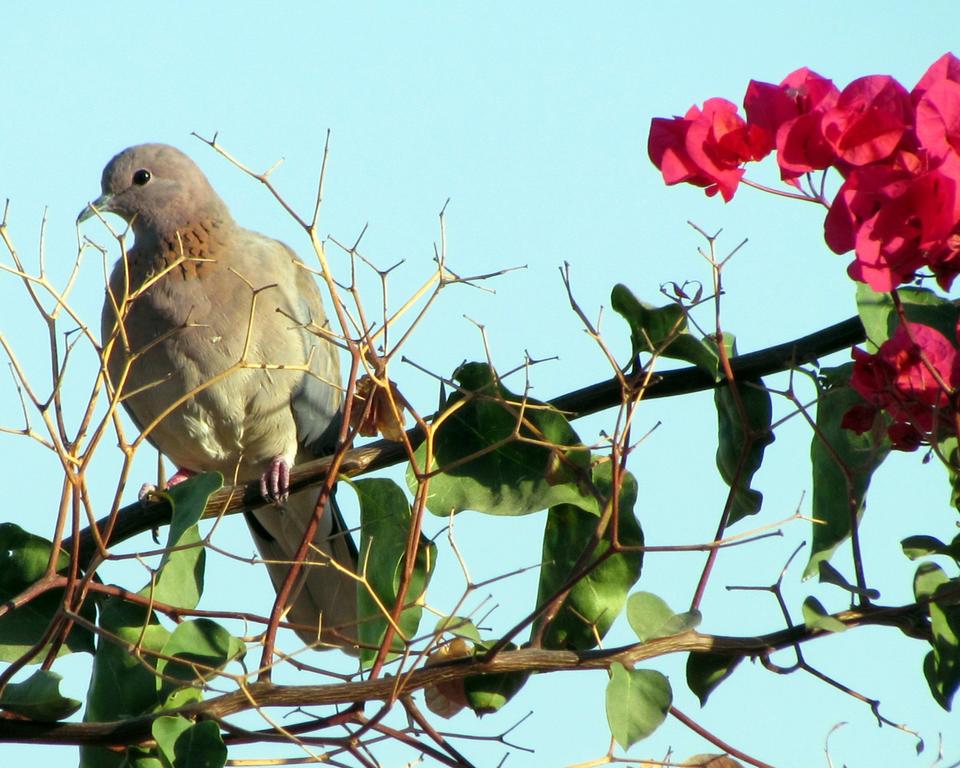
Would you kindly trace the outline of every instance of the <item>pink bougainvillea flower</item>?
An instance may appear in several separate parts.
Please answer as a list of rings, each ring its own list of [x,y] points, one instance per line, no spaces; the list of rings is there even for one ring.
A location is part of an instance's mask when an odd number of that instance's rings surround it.
[[[858,434],[862,434],[871,430],[875,422],[880,409],[876,406],[864,404],[858,404],[850,408],[842,418],[841,422],[841,426],[846,429],[852,430]]]
[[[955,344],[936,329],[923,324],[907,322],[899,325],[892,336],[879,348],[878,354],[890,363],[896,373],[892,383],[898,400],[906,403],[915,402],[921,405],[945,408],[949,405],[949,391],[955,389],[960,382],[960,372],[958,354]],[[928,431],[930,423],[920,423],[919,427]],[[898,418],[902,415],[894,410],[893,417]]]
[[[851,278],[869,284],[874,290],[884,292],[912,279],[918,270],[929,266],[940,282],[948,285],[957,272],[956,252],[952,246],[960,212],[956,179],[937,170],[914,175],[891,164],[881,163],[853,170],[837,194],[825,219],[825,241],[837,254],[855,249],[855,260],[847,270]]]
[[[898,421],[890,425],[887,432],[893,446],[897,450],[908,452],[916,451],[924,442],[924,435],[913,424],[906,422]]]
[[[751,80],[744,99],[744,106],[748,123],[763,129],[773,138],[783,124],[801,115],[817,112],[822,112],[834,106],[840,93],[831,81],[806,68],[801,68],[789,74],[779,85]]]
[[[865,283],[877,292],[887,292],[908,281],[925,265],[922,255],[910,246],[910,242],[902,238],[889,241],[883,240],[881,218],[878,214],[865,221],[858,231],[856,243],[856,259],[848,265],[847,272],[851,279]]]
[[[881,345],[875,355],[856,348],[853,350],[854,366],[850,384],[866,402],[849,410],[842,421],[844,426],[862,434],[873,426],[873,417],[882,410],[894,420],[887,433],[898,450],[915,450],[921,443],[935,441],[937,430],[948,425],[946,420],[952,416],[950,393],[960,384],[960,357],[954,344],[936,329],[915,322],[899,325],[891,337]]]
[[[719,192],[726,201],[731,200],[743,175],[742,163],[763,157],[763,140],[759,129],[751,127],[737,112],[737,106],[725,99],[714,98],[706,101],[701,109],[694,106],[681,118],[656,118],[652,121],[648,142],[648,153],[652,162],[661,170],[665,183],[672,184],[684,182],[705,188],[708,196]]]
[[[777,161],[781,169],[781,177],[786,180],[794,179],[808,172],[828,168],[837,156],[834,149],[823,136],[821,123],[824,112],[834,106],[840,93],[831,81],[806,68],[801,68],[791,73],[777,86],[767,83],[750,81],[744,101],[748,122],[757,125],[763,132],[762,136],[768,139],[777,150]]]
[[[851,387],[856,390],[865,401],[874,407],[882,407],[888,404],[889,400],[888,392],[895,377],[896,372],[889,361],[881,353],[871,354],[855,346],[852,350],[854,365],[851,377]]]
[[[934,84],[945,80],[947,81],[960,82],[960,59],[948,52],[931,65],[915,86],[911,94],[914,103],[918,103],[923,94]]]
[[[955,230],[951,235],[944,239],[936,248],[932,248],[927,254],[926,259],[927,263],[935,275],[938,283],[945,290],[949,290],[953,281],[960,273],[960,235]]]
[[[835,161],[837,156],[833,146],[824,138],[822,126],[822,113],[807,113],[781,126],[776,138],[777,150],[777,161],[781,171],[781,177],[785,180],[794,179],[806,173],[830,167]]]
[[[764,155],[774,150],[777,132],[781,125],[796,118],[799,113],[796,97],[790,94],[784,86],[758,81],[750,80],[743,102],[748,124],[759,129],[758,139],[765,151]]]
[[[955,225],[956,185],[955,181],[935,170],[912,179],[907,185],[894,184],[888,188],[900,192],[885,199],[876,214],[861,225],[858,231],[855,250],[857,259],[847,272],[853,279],[868,283],[876,291],[888,291],[910,279],[915,272],[925,266],[934,267],[929,262],[929,254],[947,238]]]
[[[942,80],[930,86],[919,99],[916,108],[916,132],[919,143],[927,153],[931,163],[943,167],[945,171],[955,176],[960,175],[960,83],[949,80]]]
[[[846,253],[855,247],[858,229],[863,223],[876,214],[883,202],[902,193],[908,185],[912,175],[889,165],[883,164],[856,169],[850,174],[835,196],[824,222],[826,244],[837,254]]]
[[[781,86],[796,100],[800,115],[816,111],[824,111],[834,106],[839,96],[839,91],[832,81],[805,67],[801,67],[790,74],[781,82]]]
[[[711,182],[700,173],[686,151],[686,135],[692,121],[682,118],[653,118],[648,138],[648,154],[651,160],[660,171],[666,184],[671,185],[685,182],[704,187]]]
[[[928,268],[944,289],[960,274],[960,59],[948,53],[932,65],[910,93],[891,76],[877,75],[858,78],[839,91],[830,80],[804,67],[791,73],[779,85],[751,80],[744,97],[745,120],[731,102],[716,97],[674,119],[653,120],[647,150],[668,184],[689,183],[705,188],[707,194],[732,199],[742,179],[744,163],[757,160],[775,149],[782,179],[798,187],[801,175],[834,167],[845,180],[830,206],[823,226],[828,246],[837,253],[855,252],[847,274],[881,292],[890,291]]]
[[[861,166],[884,160],[892,155],[912,125],[913,109],[910,96],[900,83],[888,76],[875,75],[859,78],[848,85],[840,94],[834,107],[826,112],[823,118],[823,134],[841,160],[852,166]]]

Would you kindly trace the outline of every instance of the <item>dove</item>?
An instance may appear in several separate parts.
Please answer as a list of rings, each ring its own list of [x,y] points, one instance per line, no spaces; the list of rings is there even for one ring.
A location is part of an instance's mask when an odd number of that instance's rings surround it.
[[[336,443],[342,394],[336,345],[307,329],[326,326],[326,319],[317,282],[287,245],[238,225],[199,167],[179,149],[163,144],[142,144],[123,150],[107,163],[101,178],[102,195],[81,211],[78,224],[96,214],[115,213],[133,229],[134,244],[111,270],[101,321],[106,370],[126,410],[150,442],[178,468],[171,484],[199,472],[215,470],[240,483],[260,478],[262,494],[273,503],[244,514],[275,588],[279,590],[315,510],[319,492],[315,488],[288,495],[289,469],[293,464],[330,452]],[[356,547],[334,502],[326,507],[289,603],[286,619],[314,630],[297,630],[304,643],[350,649],[356,638]]]

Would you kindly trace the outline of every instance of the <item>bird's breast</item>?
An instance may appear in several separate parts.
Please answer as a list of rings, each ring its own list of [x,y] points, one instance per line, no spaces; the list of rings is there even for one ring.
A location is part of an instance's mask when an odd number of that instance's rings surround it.
[[[307,354],[302,344],[280,345],[271,336],[272,323],[262,321],[258,313],[268,311],[267,301],[255,308],[249,291],[238,278],[221,285],[220,296],[210,294],[198,281],[182,281],[179,275],[170,274],[162,278],[126,305],[122,334],[115,335],[109,365],[112,381],[124,394],[122,402],[151,442],[179,467],[199,471],[216,470],[239,480],[249,480],[263,472],[275,456],[282,456],[292,463],[297,452],[297,429],[291,410],[291,393],[300,386]],[[283,358],[273,359],[278,347],[286,351]]]

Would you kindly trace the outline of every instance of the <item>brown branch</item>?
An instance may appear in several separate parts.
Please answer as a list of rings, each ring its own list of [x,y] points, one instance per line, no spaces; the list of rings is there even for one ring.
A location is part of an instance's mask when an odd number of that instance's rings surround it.
[[[0,718],[0,742],[117,745],[134,745],[150,739],[153,720],[160,716],[180,715],[192,719],[221,719],[252,708],[322,706],[391,699],[399,695],[405,696],[427,687],[478,675],[516,672],[537,673],[609,669],[613,663],[632,665],[669,654],[696,652],[706,652],[734,657],[764,657],[778,650],[832,634],[823,630],[800,625],[759,636],[737,637],[702,634],[695,631],[616,648],[578,652],[529,648],[502,652],[488,662],[482,656],[457,659],[419,668],[404,676],[400,692],[396,677],[321,685],[277,685],[266,681],[253,683],[239,690],[177,709],[122,721],[94,723],[43,723]],[[910,636],[922,636],[926,626],[927,600],[896,607],[869,606],[837,613],[832,616],[848,627],[872,625],[896,627]],[[960,601],[960,587],[953,586],[949,594],[939,593],[938,600]]]
[[[857,316],[804,337],[756,352],[731,358],[731,371],[737,379],[752,379],[787,370],[850,347],[865,340],[864,329]],[[622,404],[621,380],[614,378],[557,397],[548,403],[574,420]],[[404,442],[381,440],[350,450],[344,457],[339,470],[343,475],[354,476],[384,468],[408,460],[408,445]],[[108,542],[115,544],[169,522],[170,511],[166,502],[137,503],[122,508],[115,520]],[[712,389],[717,385],[712,377],[698,368],[690,367],[662,372],[646,387],[645,399],[670,397]],[[244,509],[255,509],[264,505],[257,480],[243,486],[226,486],[211,497],[207,506],[206,516],[236,513]],[[290,488],[293,492],[322,482],[333,459],[326,457],[298,465],[291,470]],[[97,550],[94,535],[89,527],[80,533],[80,563],[85,566]],[[422,442],[423,432],[419,427],[407,431],[408,444],[415,449]],[[97,522],[101,531],[108,526],[108,519],[104,518]],[[71,552],[72,539],[65,539],[63,549]]]
[[[482,657],[463,658],[420,668],[403,677],[401,696],[424,688],[477,675],[516,672],[534,673],[609,669],[614,662],[629,666],[672,653],[709,653],[737,657],[764,657],[776,651],[832,634],[824,630],[799,625],[754,637],[734,637],[702,634],[695,631],[615,648],[587,651],[562,651],[531,648],[502,652],[488,662]],[[217,720],[256,707],[306,707],[388,700],[398,695],[397,678],[388,678],[322,685],[276,685],[267,681],[253,683],[243,689],[180,708],[122,721],[98,723],[41,723],[0,718],[0,742],[17,742],[66,744],[131,745],[151,738],[151,725],[157,716],[178,714],[188,718],[212,718]],[[893,626],[911,637],[929,637],[927,600],[900,606],[868,606],[832,614],[834,618],[849,627],[866,626]],[[960,601],[960,586],[952,585],[948,590],[938,592],[938,601]]]

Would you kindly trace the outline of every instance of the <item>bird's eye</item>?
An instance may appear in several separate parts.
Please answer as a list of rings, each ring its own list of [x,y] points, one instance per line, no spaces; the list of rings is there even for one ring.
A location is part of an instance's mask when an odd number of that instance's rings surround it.
[[[132,177],[133,183],[139,186],[143,186],[149,182],[151,178],[151,173],[145,169],[140,169],[135,172]]]

